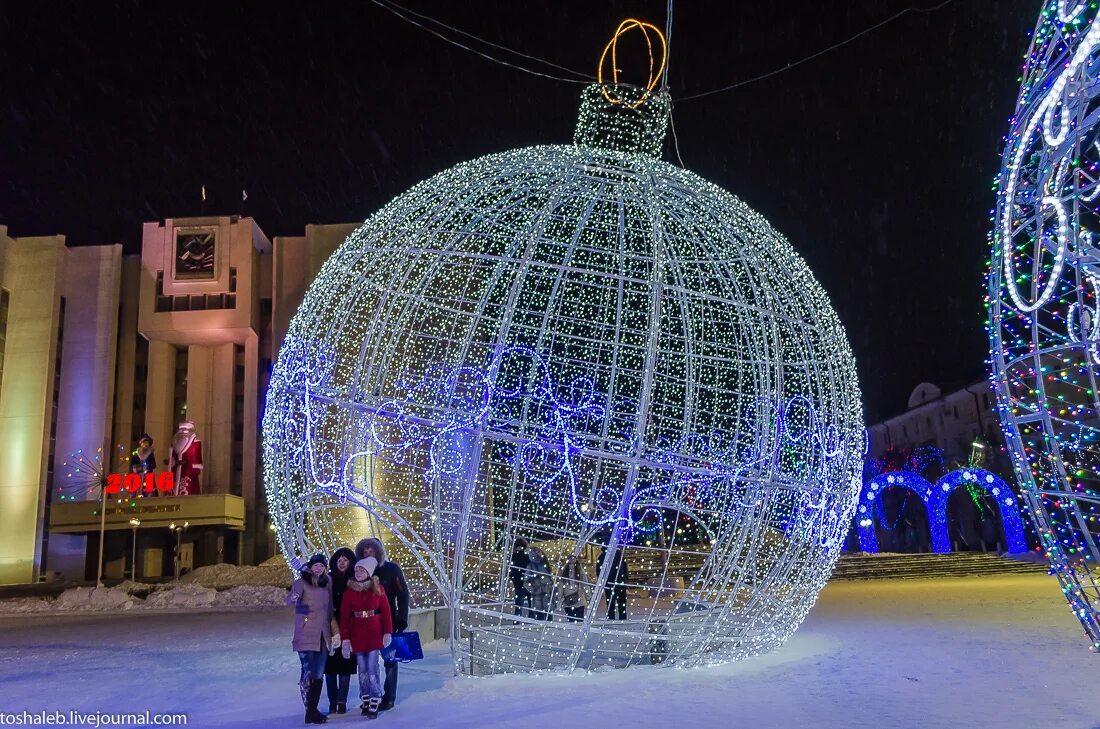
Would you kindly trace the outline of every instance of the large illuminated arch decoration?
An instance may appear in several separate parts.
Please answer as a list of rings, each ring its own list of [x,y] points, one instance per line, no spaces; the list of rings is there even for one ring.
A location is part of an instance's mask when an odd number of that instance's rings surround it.
[[[827,580],[845,538],[859,488],[864,429],[855,365],[845,333],[825,294],[793,247],[759,215],[726,191],[661,160],[670,98],[651,81],[645,88],[599,83],[584,89],[574,144],[517,149],[461,164],[418,185],[374,214],[327,261],[295,315],[271,378],[264,421],[264,481],[280,545],[292,565],[374,532],[383,538],[406,569],[417,605],[449,608],[454,669],[463,673],[582,669],[643,663],[690,665],[739,659],[777,647],[795,631]],[[589,606],[581,620],[568,621],[561,579],[530,577],[532,588],[553,585],[548,605],[516,601],[513,578],[529,591],[511,556],[521,537],[540,546],[557,575],[566,556],[578,555],[587,574],[580,587]],[[691,514],[710,538],[687,544],[663,523],[671,513]],[[628,590],[627,619],[610,620],[602,597],[618,585]],[[632,570],[629,578],[617,568],[620,549]]]
[[[1080,0],[1046,0],[1025,61],[1021,87],[999,174],[988,288],[991,359],[999,412],[1018,485],[1062,590],[1095,650],[1100,648],[1100,547],[1100,332],[1100,249],[1095,238],[1100,228],[1100,32],[1097,3]]]
[[[993,473],[977,468],[965,468],[953,471],[945,475],[932,487],[927,506],[930,516],[933,552],[942,553],[951,552],[951,545],[947,514],[948,498],[955,489],[961,486],[979,487],[990,494],[998,507],[1003,528],[1007,551],[1015,553],[1027,551],[1028,547],[1015,493],[1007,484]]]
[[[857,529],[861,551],[868,553],[875,553],[879,552],[874,520],[876,505],[880,504],[881,494],[887,488],[903,488],[913,492],[927,509],[932,489],[932,485],[920,475],[909,471],[894,471],[880,474],[864,484],[856,511]]]

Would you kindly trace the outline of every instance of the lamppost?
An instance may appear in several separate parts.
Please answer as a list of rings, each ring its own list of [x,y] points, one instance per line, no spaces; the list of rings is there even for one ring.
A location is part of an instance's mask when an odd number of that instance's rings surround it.
[[[979,468],[984,466],[986,454],[986,447],[980,438],[976,437],[972,443],[970,458],[970,466],[974,468]]]
[[[103,587],[102,577],[103,573],[104,544],[105,534],[105,517],[107,494],[106,485],[105,483],[100,486],[101,495],[100,516],[99,542],[97,570],[97,579],[96,583],[97,587]]]
[[[132,545],[131,580],[136,582],[136,542],[137,528],[141,525],[141,520],[137,518],[132,518],[128,521],[133,528]]]
[[[181,535],[182,531],[188,527],[189,523],[185,521],[182,525],[178,525],[174,522],[170,524],[170,529],[176,533],[176,545],[174,559],[175,566],[174,573],[174,577],[177,582],[179,578],[181,566],[180,561],[180,553]]]

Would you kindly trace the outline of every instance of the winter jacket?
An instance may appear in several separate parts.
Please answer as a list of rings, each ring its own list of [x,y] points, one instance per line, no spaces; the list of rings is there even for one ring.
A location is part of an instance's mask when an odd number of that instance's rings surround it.
[[[624,549],[620,547],[616,549],[614,554],[607,578],[607,584],[622,584],[628,582],[630,578],[628,565],[625,558]],[[601,553],[598,560],[597,572],[602,571],[605,560],[607,557],[607,552],[605,548]]]
[[[530,559],[527,553],[521,550],[517,550],[512,554],[510,571],[509,575],[512,582],[514,590],[518,593],[524,588],[524,583],[530,563]]]
[[[372,581],[359,582],[352,579],[348,584],[342,600],[340,614],[340,628],[342,640],[350,640],[352,651],[356,653],[363,653],[375,650],[381,650],[383,646],[383,635],[393,632],[390,604],[384,590],[379,594],[374,591]],[[368,616],[356,615],[362,612],[374,613]]]
[[[354,553],[350,548],[342,547],[335,551],[330,560],[330,576],[332,583],[333,605],[334,615],[338,618],[343,596],[348,582],[354,579],[354,564],[356,560]],[[326,674],[347,675],[352,675],[356,673],[357,667],[354,656],[346,660],[338,649],[334,654],[327,658],[325,669]],[[349,568],[344,572],[339,572],[336,567],[337,560],[343,554],[349,561]]]
[[[332,583],[332,590],[334,614],[338,616],[342,598],[348,582],[354,579],[354,565],[357,560],[353,551],[346,547],[341,547],[335,551],[329,561],[329,573]],[[348,559],[349,565],[346,571],[339,572],[336,566],[338,559],[342,555]]]
[[[387,554],[384,546],[381,541],[375,538],[366,538],[359,541],[355,549],[356,559],[363,559],[367,546],[373,546],[376,551],[379,563],[375,572],[388,598],[393,625],[395,632],[404,632],[408,626],[408,616],[410,596],[408,586],[400,566],[387,560]]]
[[[551,592],[552,584],[549,567],[545,557],[539,549],[531,548],[529,555],[529,564],[525,579],[525,585],[532,596],[547,595]]]
[[[567,561],[561,572],[561,580],[559,590],[561,604],[565,607],[578,607],[587,605],[586,591],[588,579],[582,564],[578,560],[573,562]]]
[[[310,573],[294,581],[287,599],[287,605],[295,608],[295,626],[292,646],[295,651],[307,651],[328,650],[331,639],[331,624],[333,616],[331,584],[326,574],[316,581]],[[323,585],[317,584],[323,581]]]

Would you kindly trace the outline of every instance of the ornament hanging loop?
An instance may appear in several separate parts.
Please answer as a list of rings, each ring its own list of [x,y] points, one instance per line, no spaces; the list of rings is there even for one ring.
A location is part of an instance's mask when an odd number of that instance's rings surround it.
[[[667,59],[667,44],[663,33],[655,25],[629,17],[620,23],[613,36],[604,49],[599,62],[597,81],[605,98],[612,103],[622,103],[635,110],[644,103],[661,79]],[[644,94],[633,103],[613,95],[604,80],[604,66],[609,54],[611,58],[611,83],[616,86],[619,82],[619,71],[617,63],[617,44],[621,36],[633,29],[641,30],[646,41],[649,57],[649,72]],[[653,40],[650,35],[651,30],[660,42],[660,63],[655,65]]]

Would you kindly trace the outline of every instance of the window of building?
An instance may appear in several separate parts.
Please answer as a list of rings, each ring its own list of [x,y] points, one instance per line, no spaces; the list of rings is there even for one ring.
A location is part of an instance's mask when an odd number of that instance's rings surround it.
[[[134,389],[131,428],[131,442],[136,442],[144,432],[145,413],[147,397],[148,363],[148,355],[149,345],[145,337],[138,335],[135,350]]]
[[[222,293],[167,295],[163,293],[164,281],[164,274],[162,270],[157,272],[155,288],[155,312],[190,311],[198,311],[228,309],[234,309],[236,302],[236,268],[230,268],[230,293]]]
[[[240,495],[243,489],[243,454],[245,355],[244,347],[240,345],[234,345],[234,365],[232,426],[231,468],[233,474],[231,488],[232,493]]]
[[[188,365],[188,352],[186,348],[176,350],[173,405],[173,412],[177,423],[186,420],[187,410],[187,387]]]
[[[55,481],[55,466],[58,407],[60,392],[64,332],[66,309],[66,299],[61,296],[55,347],[55,358],[53,364],[53,379],[50,434],[48,444],[44,502],[44,524],[49,524]],[[41,546],[41,573],[46,574],[49,549],[49,528],[43,530]]]
[[[0,387],[2,387],[4,367],[4,357],[6,349],[6,337],[8,316],[10,305],[10,294],[8,290],[4,289],[0,289]]]

